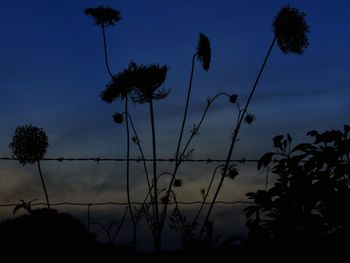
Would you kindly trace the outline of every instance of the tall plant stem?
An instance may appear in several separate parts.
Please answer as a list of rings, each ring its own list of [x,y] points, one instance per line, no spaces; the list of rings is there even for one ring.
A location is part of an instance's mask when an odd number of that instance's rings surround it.
[[[113,75],[109,67],[108,58],[108,54],[106,40],[105,26],[103,25],[102,24],[103,40],[104,46],[104,50],[105,64],[108,72],[111,78],[113,79]]]
[[[161,251],[161,237],[160,233],[159,216],[158,194],[158,187],[157,182],[158,184],[157,173],[157,162],[156,157],[157,159],[156,148],[156,141],[155,126],[154,113],[153,104],[153,100],[151,99],[149,103],[150,109],[151,126],[152,130],[152,138],[153,158],[153,171],[154,199],[155,219],[155,232],[156,236],[155,245],[155,249],[157,252]]]
[[[276,38],[274,38],[269,48],[262,65],[257,76],[252,89],[245,106],[240,117],[239,121],[234,130],[234,132],[229,150],[221,178],[207,213],[203,224],[200,232],[199,237],[201,239],[203,235],[214,205],[222,186],[229,166],[233,151],[241,125],[243,121],[249,105],[251,101],[256,89],[264,69],[272,50],[274,45],[276,41]]]
[[[129,119],[131,127],[133,131],[134,135],[136,139],[136,143],[139,149],[141,156],[145,173],[146,175],[147,184],[148,188],[148,192],[143,202],[142,207],[144,207],[147,201],[149,195],[152,201],[152,190],[153,188],[150,183],[148,171],[145,159],[145,157],[140,141],[138,134],[134,125],[130,114],[125,112],[126,117]],[[155,217],[155,213],[153,203],[152,205],[152,215],[154,219]],[[152,233],[154,237],[155,240],[156,238],[154,231],[152,231]],[[134,221],[135,225],[136,225],[139,219]]]
[[[139,149],[139,153],[140,152],[143,165],[146,177],[147,184],[149,192],[151,193],[151,185],[150,183],[148,171],[145,159],[145,156],[142,147],[140,143],[140,140],[138,134],[134,125],[131,117],[129,113],[125,113],[130,122],[131,127],[133,131],[136,141],[136,143]]]
[[[195,59],[197,55],[197,53],[195,53],[192,58],[192,62],[190,78],[186,101],[185,108],[183,116],[182,123],[181,127],[175,155],[175,164],[177,164],[179,160],[178,159],[179,156],[178,155],[180,150],[183,134],[186,121],[187,117],[188,110],[190,97],[191,94],[193,77],[195,64]],[[173,175],[172,182],[174,181],[175,175]]]
[[[204,205],[206,202],[210,192],[212,186],[216,175],[217,170],[223,166],[224,165],[218,165],[214,170],[212,177],[207,190],[204,196],[203,195],[203,200],[201,204],[200,208],[197,213],[192,223],[192,228],[193,230],[196,226],[200,215],[203,209]]]
[[[127,194],[127,198],[130,216],[133,224],[133,244],[135,248],[136,246],[136,228],[135,219],[132,208],[130,194],[130,135],[129,124],[129,120],[130,119],[126,118],[126,126],[127,142],[126,161],[126,180]],[[125,111],[127,115],[128,113],[128,96],[126,96],[125,101]]]
[[[208,102],[206,107],[204,111],[196,129],[197,133],[200,128],[207,114],[209,109],[213,104],[215,100],[222,96],[231,97],[226,93],[217,93],[212,99],[208,99]],[[196,132],[192,132],[185,146],[182,151],[177,163],[175,163],[175,167],[173,172],[172,175],[172,180],[176,175],[181,163],[181,161],[190,144],[192,140],[196,134]],[[163,208],[161,216],[161,230],[163,229],[165,221],[168,205],[168,203],[166,203]],[[168,201],[172,190],[173,181],[168,187],[167,192],[167,196],[166,194]]]
[[[111,243],[113,244],[115,240],[118,236],[123,225],[126,217],[127,211],[129,209],[128,206],[125,210],[121,220],[116,231],[115,232],[112,238],[112,242]]]
[[[173,174],[172,175],[168,188],[166,198],[168,201],[170,196],[172,186],[176,177],[176,172],[179,166],[179,164],[183,155],[183,152],[180,157],[179,159],[179,155],[183,134],[185,125],[187,117],[188,110],[190,98],[192,87],[193,78],[195,66],[195,59],[197,55],[197,51],[192,57],[192,60],[190,77],[187,95],[184,113],[183,116],[179,137],[175,154],[175,170]],[[166,203],[161,216],[161,221],[160,232],[162,232],[162,227],[164,223],[164,219],[167,208],[167,204]]]
[[[49,210],[50,208],[50,204],[48,195],[44,180],[41,168],[40,162],[41,161],[37,160],[37,164],[39,172],[42,185],[45,193],[46,201],[48,208]]]

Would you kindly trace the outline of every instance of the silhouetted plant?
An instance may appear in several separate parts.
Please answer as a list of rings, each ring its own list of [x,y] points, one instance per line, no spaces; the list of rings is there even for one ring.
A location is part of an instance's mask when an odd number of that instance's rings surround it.
[[[195,60],[197,57],[205,71],[209,70],[211,59],[211,47],[210,42],[207,36],[200,32],[196,51],[192,57],[192,63],[189,83],[184,113],[180,130],[179,137],[175,154],[175,165],[171,180],[168,187],[166,196],[168,200],[176,177],[177,171],[180,165],[181,161],[181,157],[185,157],[183,153],[187,150],[185,148],[182,153],[183,154],[179,154],[180,152],[181,144],[184,130],[187,117],[190,98],[195,65]],[[167,211],[167,202],[163,209],[161,219],[161,231],[164,224]],[[194,135],[199,131],[195,128]]]
[[[236,166],[230,164],[233,151],[242,123],[251,124],[256,120],[255,115],[248,113],[249,106],[276,40],[283,53],[302,54],[308,46],[307,34],[310,30],[305,20],[305,14],[289,6],[283,7],[274,19],[273,24],[274,37],[255,81],[245,106],[241,108],[236,94],[228,95],[224,93],[219,93],[212,99],[208,99],[208,103],[198,125],[194,125],[189,138],[184,147],[180,150],[187,117],[194,73],[195,59],[199,60],[204,70],[209,70],[211,59],[211,52],[210,41],[203,33],[199,34],[197,49],[192,58],[192,65],[184,113],[175,155],[175,166],[173,172],[157,175],[157,158],[156,135],[154,111],[154,101],[166,98],[169,92],[162,87],[167,75],[168,67],[156,64],[148,65],[141,65],[131,62],[128,68],[114,76],[110,69],[108,63],[105,31],[105,27],[113,25],[120,20],[120,12],[104,6],[85,9],[85,13],[94,18],[96,24],[102,28],[104,45],[106,68],[111,77],[111,81],[100,95],[101,99],[108,103],[118,99],[125,100],[125,111],[121,113],[114,113],[113,118],[115,123],[120,124],[125,120],[127,133],[127,195],[130,214],[134,227],[134,245],[136,245],[136,225],[142,215],[146,216],[146,221],[150,227],[154,236],[155,247],[157,251],[161,250],[162,242],[162,232],[166,216],[171,193],[177,201],[171,187],[182,187],[182,181],[176,177],[180,164],[185,160],[191,158],[194,149],[188,149],[190,143],[194,136],[199,135],[199,129],[210,106],[216,98],[222,95],[229,96],[229,102],[235,105],[239,111],[225,165],[220,168],[221,177],[199,233],[199,238],[195,238],[198,242],[213,243],[213,221],[209,220],[214,205],[226,177],[233,179],[239,174]],[[134,132],[133,142],[138,146],[143,159],[149,191],[141,208],[133,210],[131,206],[129,178],[130,141],[129,126],[129,121],[132,122],[131,117],[128,112],[128,101],[129,97],[136,104],[149,104],[151,126],[152,130],[153,168],[153,179],[150,183],[143,153],[135,128],[132,123],[132,128]],[[197,222],[210,191],[218,166],[214,173],[208,189],[202,189],[203,202],[192,224],[187,224],[187,232],[194,236],[194,230],[198,224]],[[169,174],[171,178],[164,196],[159,196],[165,189],[159,189],[158,178],[164,174]],[[176,204],[176,210],[170,215],[181,223],[181,214],[180,209]],[[208,237],[211,241],[201,239],[204,233]],[[163,210],[159,212],[159,203],[163,203]],[[152,207],[152,216],[148,211]],[[147,203],[148,196],[151,201]]]
[[[153,180],[152,184],[153,188],[153,201],[155,216],[154,220],[155,226],[155,248],[157,251],[161,250],[161,240],[159,211],[158,198],[158,188],[157,165],[156,140],[155,122],[154,113],[154,109],[153,104],[155,100],[159,100],[164,98],[170,93],[161,87],[165,80],[167,75],[168,67],[155,64],[149,65],[138,65],[134,64],[134,87],[133,91],[131,95],[131,99],[137,104],[149,103],[150,119],[152,132],[153,166]]]
[[[244,119],[246,123],[251,124],[255,119],[254,115],[250,115],[247,111],[256,89],[266,64],[276,41],[277,40],[279,46],[284,53],[302,54],[304,50],[308,47],[307,33],[309,32],[309,28],[305,20],[305,14],[299,12],[296,8],[292,8],[289,6],[285,6],[280,10],[273,23],[273,28],[275,34],[253,86],[247,101],[243,109],[239,111],[239,118],[233,131],[233,135],[231,143],[222,175],[207,213],[200,232],[200,238],[204,233],[214,205],[229,170],[229,166],[233,151],[242,122]],[[231,101],[235,101],[233,96]]]
[[[114,101],[119,99],[124,101],[124,111],[127,116],[128,114],[128,105],[129,97],[132,93],[135,87],[135,75],[136,63],[131,62],[127,68],[115,75],[113,77],[110,83],[106,87],[104,91],[102,91],[100,95],[101,99],[107,103],[110,103]],[[127,143],[126,160],[126,180],[127,196],[130,216],[134,226],[133,229],[133,242],[136,247],[136,222],[135,218],[131,204],[130,189],[130,140],[129,121],[129,117],[125,118],[126,130],[127,137],[126,139]],[[112,116],[115,123],[119,124],[123,122],[123,115],[119,113],[116,113]]]
[[[232,96],[237,96],[235,95],[229,95],[226,93],[218,93],[212,98],[208,98],[206,106],[198,123],[198,125],[194,125],[193,129],[191,130],[191,134],[183,148],[182,152],[179,152],[177,160],[179,160],[175,166],[173,173],[166,173],[173,178],[173,174],[175,174],[179,168],[182,162],[190,157],[195,149],[188,149],[190,144],[195,136],[199,135],[199,131],[210,108],[214,103],[218,99],[223,96],[229,98],[229,101]],[[191,231],[194,233],[198,224],[197,221],[201,213],[210,191],[213,181],[214,177],[213,177],[208,188],[206,195],[203,194],[204,198],[200,208],[196,215],[196,216],[192,223],[192,227]],[[163,202],[164,206],[163,206],[161,226],[162,227],[164,226],[166,214],[168,203],[169,198],[168,197],[168,192],[164,198],[165,202]],[[196,238],[191,240],[196,244],[191,244],[197,247],[198,246],[202,246],[203,242]]]
[[[92,17],[97,25],[101,27],[103,34],[104,51],[106,68],[112,80],[107,85],[104,91],[100,95],[101,99],[107,103],[111,103],[115,100],[120,99],[125,101],[124,108],[126,116],[128,113],[128,96],[133,87],[134,77],[134,63],[130,63],[128,68],[115,75],[111,72],[108,61],[108,54],[107,49],[105,28],[113,25],[121,20],[120,11],[104,6],[99,6],[96,8],[86,8],[84,11],[85,14]],[[126,139],[127,143],[126,158],[126,174],[127,194],[130,217],[133,223],[133,243],[136,247],[136,222],[131,205],[130,192],[130,152],[130,141],[129,120],[128,116],[125,120],[127,137]],[[123,115],[119,113],[115,113],[113,117],[114,123],[121,124],[123,121]]]
[[[278,14],[275,18],[273,22],[273,28],[275,36],[277,40],[278,45],[282,51],[282,52],[286,53],[303,54],[304,50],[309,46],[309,42],[306,34],[310,32],[307,24],[305,20],[305,13],[301,12],[300,13],[298,9],[290,7],[291,6],[287,5],[280,10]]]
[[[84,9],[84,13],[89,16],[91,16],[94,20],[96,25],[103,27],[113,26],[115,23],[120,21],[121,20],[120,11],[118,10],[113,9],[109,7],[106,7],[102,5],[100,5],[95,8],[88,8]]]
[[[181,247],[184,248],[188,247],[189,244],[192,243],[195,238],[195,237],[192,225],[187,219],[181,212],[178,205],[176,197],[176,193],[172,192],[172,196],[175,204],[175,208],[171,211],[169,220],[170,220],[169,228],[173,230],[178,233],[181,237]]]
[[[50,208],[50,203],[43,176],[40,164],[40,160],[42,160],[46,152],[48,145],[48,138],[46,134],[43,129],[30,125],[26,125],[24,126],[20,126],[16,128],[12,141],[9,146],[12,150],[13,156],[17,158],[19,162],[23,165],[28,164],[26,163],[32,164],[37,163],[38,168],[40,177],[45,194],[48,208]]]
[[[281,135],[273,137],[274,151],[263,155],[258,164],[258,170],[272,164],[273,158],[278,157],[278,161],[274,163],[270,171],[277,176],[275,184],[269,189],[248,193],[247,196],[254,201],[254,205],[246,208],[247,224],[250,230],[250,239],[255,242],[263,238],[281,243],[305,244],[310,243],[315,244],[321,242],[348,242],[350,238],[350,166],[349,162],[350,146],[350,140],[349,136],[350,126],[345,125],[343,131],[331,130],[321,133],[312,130],[306,134],[314,138],[313,143],[302,143],[292,147],[292,139],[290,135],[285,136]]]
[[[15,206],[14,211],[13,209],[13,214],[15,214],[18,210],[23,209],[25,210],[30,214],[32,210],[31,206],[32,202],[38,200],[36,199],[31,200],[28,202],[26,202],[22,199],[19,200],[22,202],[22,203]]]
[[[122,123],[124,119],[122,114],[118,113],[116,113],[113,115],[113,119],[115,123],[120,124]]]
[[[207,71],[209,69],[211,60],[211,48],[209,38],[202,33],[199,34],[199,38],[196,55],[201,63],[203,68],[203,69]]]
[[[131,95],[131,99],[137,104],[142,104],[147,103],[151,104],[153,101],[164,99],[170,93],[161,87],[165,80],[167,75],[168,70],[168,66],[161,66],[157,64],[145,65],[138,65],[133,62],[133,68],[134,72],[133,79],[133,90]]]
[[[103,34],[104,51],[105,57],[105,61],[107,70],[112,79],[113,75],[109,67],[108,58],[107,46],[106,41],[106,36],[105,29],[106,27],[115,25],[115,23],[119,22],[121,19],[120,11],[109,7],[106,7],[102,5],[99,6],[95,8],[88,8],[84,9],[84,13],[89,16],[91,16],[94,20],[96,25],[100,26],[102,30]]]
[[[125,221],[126,216],[128,208],[130,207],[127,207],[124,212],[122,217],[119,223],[118,223],[115,221],[114,220],[109,223],[107,227],[100,223],[96,222],[91,223],[92,225],[96,225],[100,227],[104,232],[106,235],[108,240],[107,245],[113,245],[120,232],[121,229]],[[117,229],[113,230],[115,226],[116,228]]]

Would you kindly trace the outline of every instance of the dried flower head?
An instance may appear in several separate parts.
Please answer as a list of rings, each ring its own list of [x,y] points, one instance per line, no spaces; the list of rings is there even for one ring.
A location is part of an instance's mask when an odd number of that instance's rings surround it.
[[[45,153],[48,146],[48,138],[46,134],[42,128],[35,127],[31,125],[21,126],[17,127],[14,135],[12,141],[9,146],[12,150],[12,153],[14,157],[18,158],[19,162],[24,165],[27,163],[32,164],[42,159],[43,159]]]
[[[256,119],[255,115],[251,114],[247,114],[244,119],[247,124],[252,124]]]
[[[120,124],[122,123],[124,119],[123,115],[119,113],[116,113],[112,116],[115,123]]]
[[[234,166],[230,166],[227,172],[227,177],[233,180],[239,173],[238,169]]]
[[[230,102],[230,103],[235,104],[237,101],[238,95],[234,94],[232,94],[232,96],[231,94],[229,98]]]
[[[198,58],[200,61],[202,65],[203,69],[207,71],[209,69],[211,60],[211,48],[209,39],[202,33],[199,34],[199,39],[197,48],[197,52]]]
[[[149,102],[152,100],[159,100],[165,98],[170,92],[163,89],[159,89],[164,82],[166,78],[168,70],[168,66],[161,66],[157,64],[145,65],[137,65],[134,63],[133,73],[134,71],[133,80],[133,88],[132,92],[131,97],[134,102],[138,104]]]
[[[84,13],[89,16],[91,16],[94,20],[96,25],[103,27],[111,26],[115,24],[117,22],[121,20],[120,10],[112,9],[112,8],[101,5],[100,5],[95,8],[88,8],[84,9]]]
[[[110,103],[119,98],[124,99],[132,89],[134,85],[134,73],[135,63],[131,62],[128,67],[129,68],[125,69],[117,74],[113,76],[113,78],[110,83],[107,84],[105,90],[101,92],[100,97],[101,99],[107,103]]]
[[[134,136],[132,138],[132,142],[136,144],[137,145],[140,143],[138,137]]]
[[[174,187],[181,187],[182,185],[182,180],[180,179],[175,179],[174,184],[173,182]]]
[[[304,50],[309,46],[309,42],[307,37],[307,33],[309,33],[309,27],[305,20],[305,13],[301,12],[297,9],[291,7],[288,5],[281,9],[277,15],[274,19],[273,24],[273,28],[277,42],[282,52],[286,53],[303,54]]]

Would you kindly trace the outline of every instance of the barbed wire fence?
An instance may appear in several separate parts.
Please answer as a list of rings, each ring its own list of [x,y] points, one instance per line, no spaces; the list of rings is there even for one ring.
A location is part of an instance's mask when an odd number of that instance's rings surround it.
[[[71,206],[86,207],[87,211],[87,226],[90,230],[91,218],[91,207],[110,206],[128,206],[128,202],[60,202],[55,203],[50,203],[50,206],[54,207],[63,206]],[[40,161],[45,161],[49,162],[53,161],[60,162],[94,162],[98,165],[102,162],[124,162],[128,160],[124,158],[104,158],[98,157],[80,158],[76,158],[56,157],[54,158],[44,158]],[[204,159],[186,159],[181,162],[204,163],[204,164],[223,163],[227,160],[222,159],[202,158]],[[210,205],[210,202],[196,201],[190,201],[186,202],[182,201],[172,202],[169,201],[168,205],[183,205],[187,206],[196,205]],[[217,200],[215,204],[228,206],[235,205],[239,205],[250,204],[253,202],[237,200],[233,201],[221,201]],[[256,159],[248,159],[242,158],[229,161],[232,163],[256,163],[260,160]],[[4,204],[0,203],[0,208],[15,208],[23,203],[8,203]],[[143,159],[139,157],[137,158],[130,158],[129,160],[133,162],[139,163],[144,161],[147,162],[152,162],[154,159]],[[30,207],[43,207],[48,205],[42,202],[31,202]],[[158,158],[156,162],[175,162],[175,158]],[[18,158],[10,157],[0,157],[0,161],[18,161]],[[144,202],[131,202],[132,205],[144,205]],[[277,162],[277,160],[273,160],[273,162]]]
[[[58,157],[54,158],[44,158],[39,161],[56,161],[60,162],[67,161],[93,161],[99,164],[99,162],[124,162],[128,160],[124,158],[103,158],[99,157],[85,158],[73,158]],[[223,163],[227,161],[223,159],[221,159],[203,158],[205,159],[190,159],[182,160],[182,162],[190,162],[213,163]],[[243,158],[241,159],[237,159],[229,161],[233,163],[257,162],[260,160],[256,159],[247,159]],[[140,157],[136,158],[130,158],[129,161],[136,162],[146,161],[147,162],[151,162],[154,160],[150,158],[144,160]],[[175,158],[159,158],[155,160],[158,162],[175,162]],[[17,161],[18,159],[19,158],[5,157],[0,157],[0,161]],[[278,160],[274,160],[272,161],[276,161]]]

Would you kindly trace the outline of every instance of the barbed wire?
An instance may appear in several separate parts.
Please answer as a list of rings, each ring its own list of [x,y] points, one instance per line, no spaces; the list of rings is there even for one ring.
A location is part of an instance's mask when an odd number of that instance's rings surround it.
[[[111,161],[118,162],[124,162],[128,160],[125,158],[103,158],[99,157],[85,158],[72,158],[60,157],[57,157],[53,158],[44,158],[39,161],[56,161],[60,162],[67,161],[93,161],[98,163],[101,162],[107,162]],[[207,158],[203,159],[190,159],[182,160],[182,162],[192,162],[213,163],[221,163],[226,162],[226,159],[216,159]],[[241,159],[237,159],[229,161],[231,162],[242,163],[257,162],[260,160],[256,159],[247,159],[243,158]],[[161,162],[175,162],[175,158],[157,158],[156,161]],[[18,161],[18,158],[6,157],[0,157],[0,161]],[[130,158],[129,161],[138,162],[139,162],[143,161],[143,159],[139,157],[137,158]],[[153,160],[152,158],[148,158],[144,160],[144,161],[148,162],[152,162]],[[277,160],[273,160],[274,162]]]
[[[90,203],[70,202],[60,202],[58,203],[50,203],[50,206],[54,207],[55,206],[62,206],[66,205],[71,206],[106,206],[110,205],[121,206],[126,206],[129,204],[126,202],[97,202],[93,203],[89,202]],[[217,201],[216,204],[227,205],[250,204],[254,202],[246,201]],[[178,201],[177,204],[186,205],[193,205],[202,204],[202,201],[189,201],[191,202]],[[8,204],[0,204],[0,207],[13,207],[15,206],[23,204],[21,203],[10,203]],[[47,204],[45,203],[31,203],[31,207],[38,206],[47,206]],[[132,205],[144,205],[144,203],[142,202],[131,202]],[[174,205],[177,203],[173,202],[169,202],[170,205]],[[204,205],[208,205],[211,203],[209,202],[205,202]]]
[[[60,162],[69,161],[67,162],[76,161],[93,161],[98,163],[101,162],[124,162],[128,160],[125,158],[110,158],[92,157],[84,158],[86,157],[78,158],[54,157],[56,158],[44,158],[39,161],[56,161]],[[219,159],[203,158],[201,159],[185,159],[180,162],[199,162],[208,164],[213,163],[223,163],[227,161],[226,159]],[[256,163],[260,161],[259,159],[248,159],[243,158],[239,159],[235,159],[229,161],[232,163]],[[138,163],[142,161],[149,162],[153,162],[152,158],[143,159],[140,157],[136,158],[129,158],[129,161],[136,162]],[[175,162],[175,158],[157,158],[156,161],[161,162]],[[18,161],[18,158],[12,157],[0,157],[0,161]],[[278,159],[271,159],[271,163],[277,163],[281,161]],[[350,163],[350,161],[343,160],[342,163]],[[306,162],[305,160],[301,160],[302,163]]]

